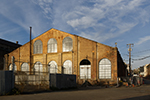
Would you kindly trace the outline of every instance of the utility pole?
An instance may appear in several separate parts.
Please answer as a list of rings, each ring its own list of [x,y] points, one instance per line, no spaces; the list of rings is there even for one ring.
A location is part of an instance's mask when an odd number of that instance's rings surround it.
[[[132,52],[131,45],[133,48],[134,44],[133,43],[131,44],[127,44],[128,48],[129,46],[128,52],[129,50],[129,69],[130,77],[132,73],[131,72],[131,50]]]
[[[29,53],[30,57],[29,61],[30,59],[29,65],[30,63],[30,68],[29,72],[31,75],[31,73],[32,69],[31,71],[32,67],[31,69],[32,63],[31,64],[32,59],[31,61],[32,55],[32,50],[31,52],[32,45],[31,41],[32,37],[32,27],[30,27],[30,45],[29,49],[30,47]]]

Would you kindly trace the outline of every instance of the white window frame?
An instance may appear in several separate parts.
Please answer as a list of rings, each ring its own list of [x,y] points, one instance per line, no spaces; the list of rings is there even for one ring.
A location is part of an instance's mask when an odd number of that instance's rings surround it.
[[[36,62],[34,65],[34,70],[35,74],[43,74],[40,72],[43,72],[43,66],[41,62]]]
[[[73,41],[71,37],[65,37],[63,40],[63,52],[67,52],[72,51],[73,47]]]
[[[51,38],[50,40],[49,38],[48,45],[47,49],[48,47],[48,53],[56,53],[57,51],[57,40],[55,38]]]
[[[48,63],[49,67],[49,72],[52,73],[57,73],[57,67],[58,69],[57,64],[55,61],[51,61]]]
[[[24,62],[25,63],[22,63],[21,67],[21,71],[23,71],[29,74],[29,64]]]
[[[12,65],[11,63],[9,66],[9,70],[12,71],[13,70]],[[14,71],[17,71],[17,67],[15,63],[14,64]]]
[[[72,74],[72,61],[70,60],[66,60],[63,65],[63,70],[64,74]]]
[[[109,60],[106,58],[102,59],[99,63],[99,79],[111,79],[111,64],[110,60]]]
[[[34,43],[34,54],[39,54],[43,53],[43,45],[41,40],[36,40]]]
[[[80,65],[80,79],[91,79],[91,65]]]

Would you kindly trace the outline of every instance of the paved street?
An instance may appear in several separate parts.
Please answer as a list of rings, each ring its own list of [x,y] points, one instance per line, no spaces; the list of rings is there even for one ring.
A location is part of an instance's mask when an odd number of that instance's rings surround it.
[[[117,99],[126,100],[150,100],[150,85],[143,85],[139,87],[127,87],[129,88],[124,87],[116,88],[114,87],[110,88],[92,87],[81,88],[77,90],[59,91],[53,92],[49,92],[33,94],[16,95],[8,96],[0,96],[0,100],[70,100],[101,100],[119,100]]]

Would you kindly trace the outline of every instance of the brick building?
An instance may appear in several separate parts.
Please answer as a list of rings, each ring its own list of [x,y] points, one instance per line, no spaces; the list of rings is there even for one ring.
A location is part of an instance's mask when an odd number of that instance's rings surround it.
[[[19,48],[8,54],[9,56],[5,55],[6,61],[7,61],[6,68],[8,69],[12,69],[11,66],[11,56],[15,56],[15,70],[18,71],[29,71],[33,74],[32,72],[40,71],[41,72],[59,73],[70,74],[75,74],[77,79],[77,83],[81,84],[86,80],[87,80],[92,84],[96,83],[94,82],[108,81],[111,83],[116,83],[117,81],[117,77],[125,76],[126,74],[126,66],[122,60],[122,59],[117,48],[118,47],[112,47],[90,40],[82,37],[57,30],[52,28],[46,32],[35,38],[32,41],[25,44]]]
[[[14,42],[7,41],[3,39],[0,39],[0,70],[3,70],[4,64],[3,66],[4,60],[5,59],[3,59],[5,54],[12,52],[12,51],[21,46],[21,44],[20,46],[17,41],[17,43],[12,43]]]

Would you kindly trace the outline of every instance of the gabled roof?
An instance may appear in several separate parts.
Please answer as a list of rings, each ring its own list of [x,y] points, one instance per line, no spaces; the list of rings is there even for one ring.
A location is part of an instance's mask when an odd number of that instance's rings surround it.
[[[39,35],[31,40],[31,41],[45,34],[49,31],[55,30],[56,31],[63,32],[67,34],[80,37],[88,40],[91,41],[104,45],[112,48],[116,48],[117,47],[112,47],[98,42],[84,37],[74,34],[73,34],[63,31],[53,28],[52,28],[48,30]],[[28,43],[27,41],[26,45]],[[29,40],[29,42],[30,42],[30,41]],[[24,43],[24,45],[25,45],[25,44]]]
[[[14,47],[20,47],[22,45],[15,43],[2,39],[0,39],[0,44],[9,46]]]

